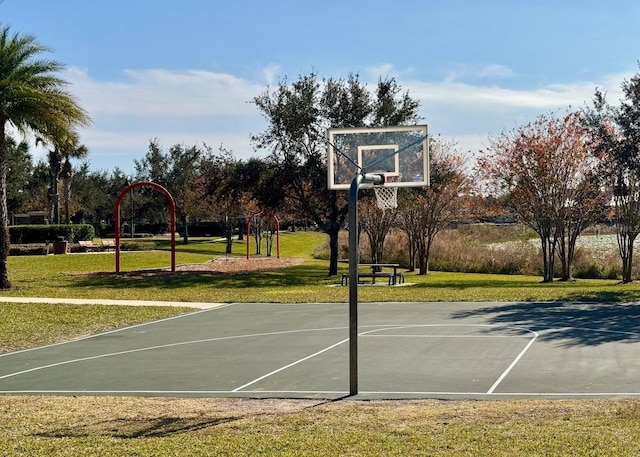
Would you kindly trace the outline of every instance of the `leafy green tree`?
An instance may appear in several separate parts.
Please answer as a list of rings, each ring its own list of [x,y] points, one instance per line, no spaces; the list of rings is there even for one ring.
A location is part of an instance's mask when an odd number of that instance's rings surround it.
[[[88,163],[83,162],[75,168],[73,179],[74,185],[74,191],[69,204],[73,209],[72,223],[89,223],[94,225],[97,234],[101,236],[106,229],[113,234],[113,230],[110,226],[114,217],[114,207],[117,196],[124,186],[120,184],[115,187],[114,178],[117,182],[118,168],[110,173],[103,170],[90,170]]]
[[[198,202],[204,202],[204,195],[194,194],[199,188],[196,184],[202,173],[202,165],[204,160],[211,155],[210,149],[206,146],[202,148],[196,146],[186,147],[182,145],[173,145],[166,153],[156,139],[151,139],[148,152],[141,160],[134,161],[136,170],[136,180],[141,181],[151,181],[161,185],[169,191],[175,200],[176,208],[176,214],[181,223],[183,231],[183,243],[188,245],[188,226],[191,218],[201,216],[203,213]],[[166,198],[156,192],[148,193],[145,212],[153,214],[157,219],[166,220]]]
[[[246,166],[243,162],[237,159],[232,152],[221,146],[216,153],[210,155],[203,165],[203,175],[206,181],[206,196],[203,200],[207,206],[209,216],[221,225],[226,242],[226,252],[231,254],[233,237],[240,224],[245,221],[248,214],[255,212],[256,206],[252,199],[251,186],[255,184],[254,180],[259,179],[259,174],[254,167],[257,163],[253,160],[250,166]]]
[[[30,191],[31,179],[31,175],[33,171],[33,166],[27,143],[23,142],[18,143],[12,138],[8,137],[5,144],[5,151],[7,163],[7,205],[9,214],[14,214],[28,210],[27,206],[31,195]]]
[[[70,211],[71,187],[74,171],[71,163],[71,159],[80,159],[85,158],[88,154],[88,148],[84,145],[73,145],[62,149],[63,162],[61,169],[60,177],[62,180],[62,192],[65,224],[70,224]]]
[[[622,262],[622,283],[629,283],[633,281],[632,267],[635,241],[640,233],[640,73],[622,82],[623,97],[619,106],[611,106],[606,99],[606,94],[596,89],[592,107],[587,107],[583,112],[583,123],[589,133],[589,144],[595,154],[601,161],[599,172],[605,183],[614,204],[614,216],[619,252]]]
[[[331,78],[320,81],[314,72],[290,84],[285,78],[274,90],[269,89],[254,98],[253,102],[269,124],[264,132],[252,136],[252,142],[258,148],[272,151],[267,160],[274,173],[273,189],[281,189],[293,213],[313,221],[329,235],[330,254],[329,275],[336,275],[338,270],[338,234],[348,215],[348,201],[346,192],[329,191],[327,187],[327,169],[324,133],[328,127],[368,127],[416,123],[420,119],[417,112],[419,104],[406,93],[402,94],[401,89],[394,78],[380,79],[372,92],[359,79],[357,75],[350,75],[346,80]]]
[[[31,132],[53,144],[58,144],[73,134],[75,128],[89,123],[89,116],[77,103],[73,96],[66,90],[67,82],[57,75],[65,67],[60,63],[51,59],[36,58],[41,54],[50,50],[38,42],[33,35],[12,34],[8,26],[0,26],[0,289],[9,289],[11,285],[8,274],[7,261],[10,245],[9,241],[7,195],[7,165],[6,148],[8,127],[13,126],[21,132]]]

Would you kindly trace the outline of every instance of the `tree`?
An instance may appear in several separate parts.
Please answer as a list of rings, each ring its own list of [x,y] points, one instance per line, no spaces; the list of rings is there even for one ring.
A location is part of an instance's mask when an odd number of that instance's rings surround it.
[[[0,289],[7,289],[11,287],[8,274],[7,261],[9,250],[8,212],[7,205],[7,167],[6,148],[8,127],[12,126],[22,133],[32,132],[54,144],[60,142],[73,133],[75,128],[89,124],[89,116],[77,103],[73,96],[66,90],[67,82],[56,75],[65,67],[60,63],[51,59],[41,59],[36,57],[50,50],[36,41],[32,35],[11,34],[9,26],[1,26],[0,31],[0,108]]]
[[[236,230],[242,231],[241,227],[249,211],[253,211],[256,207],[252,204],[251,191],[244,185],[247,184],[244,164],[234,156],[232,152],[221,145],[216,153],[212,153],[202,165],[203,184],[205,189],[206,215],[221,225],[226,242],[226,253],[231,254],[235,234]]]
[[[27,210],[28,201],[31,195],[30,191],[31,183],[31,175],[33,171],[33,166],[27,143],[23,142],[18,143],[12,138],[8,137],[5,146],[5,154],[7,162],[7,170],[8,174],[7,183],[7,199],[8,213],[13,214]]]
[[[437,234],[457,220],[463,214],[464,198],[469,194],[471,186],[471,179],[465,171],[465,161],[453,142],[442,140],[431,140],[429,149],[430,159],[430,186],[426,188],[402,189],[404,191],[399,197],[401,202],[398,209],[399,226],[405,231],[410,244],[409,253],[417,258],[419,274],[424,275],[429,273],[429,261],[432,245]],[[415,266],[415,261],[410,258],[410,264]]]
[[[358,205],[359,215],[359,221],[358,226],[360,230],[366,232],[369,243],[372,263],[382,263],[383,254],[385,241],[395,222],[396,214],[396,210],[388,210],[384,211],[378,208],[374,196],[370,195],[368,197],[363,198],[361,204]]]
[[[186,147],[182,145],[174,145],[165,153],[156,138],[149,141],[149,148],[147,154],[140,160],[135,160],[136,178],[140,181],[152,181],[165,187],[172,195],[175,201],[177,216],[181,222],[183,233],[183,244],[188,244],[188,227],[191,217],[202,216],[201,205],[193,204],[198,200],[202,203],[205,199],[205,195],[195,193],[204,190],[196,184],[202,173],[202,163],[210,154],[210,149],[206,146],[202,148],[196,146]],[[146,212],[159,220],[166,220],[166,200],[155,192],[146,200]]]
[[[290,84],[285,79],[273,90],[268,90],[254,98],[253,102],[269,124],[264,132],[252,136],[252,142],[257,148],[271,150],[270,163],[276,173],[277,185],[281,185],[292,212],[313,221],[329,235],[330,256],[329,275],[336,275],[338,270],[338,232],[344,225],[348,212],[347,196],[345,192],[330,191],[327,187],[327,169],[324,133],[328,127],[371,127],[392,124],[396,125],[415,123],[419,118],[417,112],[419,104],[406,93],[399,96],[401,90],[394,78],[380,79],[372,94],[356,75],[350,75],[346,80],[331,78],[320,81],[314,72]]]
[[[521,221],[534,230],[540,238],[543,261],[543,282],[553,282],[556,254],[560,253],[563,266],[563,279],[570,279],[570,267],[577,237],[586,227],[593,223],[604,210],[604,198],[600,195],[596,177],[597,158],[589,155],[585,143],[585,132],[581,125],[579,113],[571,112],[561,117],[550,115],[541,115],[533,122],[523,125],[492,139],[488,154],[480,158],[478,162],[484,177],[490,181],[498,194],[506,195],[508,205]]]
[[[628,283],[633,281],[632,266],[634,249],[634,243],[640,232],[640,74],[636,74],[631,79],[623,81],[621,86],[624,96],[619,106],[613,107],[607,103],[605,94],[596,89],[592,107],[585,108],[583,115],[583,122],[589,133],[589,143],[595,155],[601,158],[599,173],[603,177],[614,205],[614,215],[619,251],[622,262],[622,283]]]
[[[73,144],[62,149],[62,153],[63,161],[61,169],[60,176],[62,178],[63,184],[62,189],[64,213],[64,219],[66,224],[70,224],[70,210],[69,208],[71,196],[71,187],[74,171],[70,159],[80,159],[86,157],[88,154],[88,148],[84,145],[79,145]]]

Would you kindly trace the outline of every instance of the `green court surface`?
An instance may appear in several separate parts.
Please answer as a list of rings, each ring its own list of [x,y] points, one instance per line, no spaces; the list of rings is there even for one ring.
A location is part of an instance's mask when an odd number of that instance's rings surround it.
[[[358,308],[358,398],[394,399],[399,398],[516,398],[539,397],[555,398],[640,396],[640,306],[632,304],[542,303],[361,303]],[[237,304],[226,304],[180,316],[108,332],[73,341],[0,355],[0,394],[119,395],[315,398],[337,399],[350,395],[348,304]]]

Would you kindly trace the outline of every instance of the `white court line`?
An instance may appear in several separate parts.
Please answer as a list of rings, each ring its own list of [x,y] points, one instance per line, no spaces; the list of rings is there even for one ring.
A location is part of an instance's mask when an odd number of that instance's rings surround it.
[[[408,326],[395,326],[386,329],[382,328],[361,333],[361,336],[374,337],[406,337],[413,338],[417,337],[426,338],[457,338],[504,337],[510,338],[515,337],[522,337],[525,335],[501,335],[497,336],[493,335],[391,335],[372,335],[372,333],[382,332],[386,330],[408,328],[435,327],[487,327],[493,329],[499,329],[516,330],[531,333],[533,337],[521,352],[516,357],[508,367],[485,394],[492,395],[498,386],[515,366],[537,339],[539,334],[532,330],[515,326],[503,326],[486,324],[416,324]]]
[[[206,309],[165,318],[133,325],[95,334],[85,336],[69,340],[31,348],[24,349],[0,354],[0,358],[49,348],[87,340],[103,336],[128,330],[165,322],[179,319],[224,308],[234,304],[226,304],[219,307]]]
[[[472,339],[493,338],[493,339],[500,338],[532,338],[528,335],[417,335],[387,334],[383,335],[361,334],[361,336],[365,336],[369,338],[385,338],[389,337],[400,338],[431,338],[435,339],[440,338],[468,338]]]
[[[513,361],[510,365],[502,374],[488,391],[487,394],[492,394],[505,377],[506,377],[524,355],[537,339],[539,334],[533,330],[534,336],[531,340]]]
[[[246,390],[242,391],[212,390],[0,390],[0,395],[32,395],[36,394],[49,395],[126,395],[130,394],[161,395],[228,395],[232,398],[240,398],[248,396],[284,395],[313,395],[317,396],[328,395],[348,396],[348,390],[341,391],[321,390],[316,391],[308,390]],[[352,398],[356,399],[362,397],[382,397],[394,396],[409,399],[420,397],[428,398],[441,397],[461,397],[465,398],[472,397],[551,397],[555,398],[564,397],[577,398],[582,397],[586,398],[603,397],[640,397],[640,392],[528,392],[498,393],[488,394],[484,392],[457,392],[435,391],[359,391],[358,395]]]
[[[408,328],[439,327],[483,327],[518,330],[535,333],[527,329],[522,329],[518,327],[509,326],[483,325],[465,324],[461,325],[453,324],[417,324],[413,325],[375,326],[380,328],[363,332],[357,336],[378,337],[429,337],[424,335],[372,335],[373,333],[382,332],[388,330],[396,330]],[[349,337],[317,352],[304,357],[291,363],[265,374],[243,385],[236,388],[231,392],[240,392],[245,388],[303,362],[311,359],[340,345],[349,342]],[[492,337],[489,335],[482,335],[478,336],[468,335],[463,335],[463,337]],[[507,335],[501,335],[498,337],[511,337]],[[441,337],[443,335],[435,335],[434,338]],[[456,337],[454,334],[447,337]],[[503,372],[503,377],[507,375]]]
[[[36,367],[0,376],[0,380],[9,378],[33,372],[70,364],[110,357],[135,353],[159,349],[163,349],[194,344],[199,344],[218,341],[247,338],[265,336],[279,335],[296,333],[320,331],[327,331],[342,330],[347,327],[336,327],[332,328],[309,329],[262,333],[221,337],[212,338],[188,341],[184,342],[171,343],[163,345],[151,346],[122,351],[101,354],[58,362],[46,365]]]
[[[240,391],[245,388],[262,380],[296,365],[317,356],[349,341],[349,338],[348,338],[325,348],[315,353],[293,362],[287,365],[273,371],[262,376],[233,390],[232,392],[236,392]]]

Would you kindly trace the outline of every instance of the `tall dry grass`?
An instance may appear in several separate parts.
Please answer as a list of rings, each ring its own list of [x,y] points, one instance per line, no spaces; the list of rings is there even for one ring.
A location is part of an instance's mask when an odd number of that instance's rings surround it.
[[[468,224],[440,232],[436,237],[431,250],[429,266],[429,270],[476,273],[542,275],[542,258],[540,246],[537,236],[532,230],[522,225],[512,224]],[[571,272],[574,278],[609,279],[621,279],[621,262],[612,228],[596,227],[584,232],[576,249]],[[409,265],[407,236],[400,230],[394,230],[387,237],[382,258],[387,263],[398,263],[405,267]],[[363,233],[360,242],[360,257],[363,262],[371,260],[371,254],[366,234]],[[345,231],[339,238],[340,259],[348,259],[348,235]],[[314,257],[321,259],[329,259],[328,243],[324,243],[314,252]],[[640,277],[640,260],[637,255],[634,264],[634,277]],[[560,262],[556,260],[556,272],[560,275]]]

